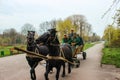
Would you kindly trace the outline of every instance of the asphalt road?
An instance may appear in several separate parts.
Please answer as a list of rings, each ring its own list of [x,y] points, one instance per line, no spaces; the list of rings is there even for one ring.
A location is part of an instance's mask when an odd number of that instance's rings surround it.
[[[61,75],[59,80],[120,80],[120,73],[116,73],[116,71],[114,71],[100,67],[100,62],[102,53],[101,50],[103,47],[103,43],[99,43],[101,44],[96,44],[96,45],[92,47],[87,50],[86,49],[87,54],[87,58],[86,60],[82,60],[82,55],[78,55],[79,60],[80,58],[81,63],[79,68],[74,68],[72,69],[72,73],[70,74],[65,74],[67,75],[63,78],[62,79]],[[31,80],[30,77],[29,69],[30,69],[29,65],[28,65],[26,60],[25,58],[25,54],[22,54],[18,55],[11,56],[0,58],[0,80]],[[37,80],[45,80],[44,78],[45,66],[40,64],[35,68],[36,72]],[[49,79],[51,80],[55,80],[55,74],[56,70],[54,69],[52,74],[49,74]]]

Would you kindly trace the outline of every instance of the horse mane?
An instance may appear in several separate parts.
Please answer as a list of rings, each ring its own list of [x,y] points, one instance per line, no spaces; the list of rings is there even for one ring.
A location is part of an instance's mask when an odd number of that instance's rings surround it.
[[[37,38],[36,41],[37,44],[42,43],[44,43],[45,44],[48,39],[50,35],[50,34],[51,33],[47,32]]]
[[[49,55],[52,56],[59,56],[60,52],[60,44],[58,38],[57,37],[52,41],[50,41],[48,47],[50,52]]]
[[[49,31],[45,33],[36,39],[36,43],[38,44],[43,43],[43,45],[46,45],[49,49],[49,55],[54,56],[58,56],[60,53],[60,47],[55,45],[59,45],[60,44],[58,39],[56,35],[56,32],[58,32],[54,29],[49,29],[51,30],[47,30]]]

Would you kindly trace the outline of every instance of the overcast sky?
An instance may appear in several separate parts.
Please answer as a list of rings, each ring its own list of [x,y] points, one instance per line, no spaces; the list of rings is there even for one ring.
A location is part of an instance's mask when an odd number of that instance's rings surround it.
[[[103,19],[101,19],[102,16],[107,10],[110,6],[114,0],[0,0],[0,33],[5,29],[14,28],[18,31],[20,31],[21,27],[26,23],[30,23],[34,25],[34,27],[38,28],[38,27],[41,22],[48,21],[55,19],[60,19],[58,18],[64,19],[69,16],[75,14],[80,14],[84,15],[87,19],[87,20],[93,27],[93,31],[97,33],[98,35],[102,36],[106,25],[110,23],[111,21],[111,15],[113,15],[114,14],[109,15],[109,14]]]

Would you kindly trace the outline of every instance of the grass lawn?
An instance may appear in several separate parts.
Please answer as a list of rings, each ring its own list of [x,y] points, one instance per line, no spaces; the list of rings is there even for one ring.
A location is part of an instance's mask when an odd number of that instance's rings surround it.
[[[115,65],[115,66],[120,68],[120,48],[104,48],[103,50],[103,54],[101,62],[103,64],[108,64]]]
[[[95,44],[91,43],[85,43],[84,47],[84,51],[85,50],[93,46]]]
[[[19,52],[16,50],[14,50],[14,46],[7,46],[5,47],[0,47],[0,57],[2,57],[12,55],[20,53],[21,52]],[[19,45],[16,47],[25,48],[25,45]],[[4,53],[4,54],[3,55],[3,53]]]
[[[7,49],[0,49],[0,58],[2,56],[6,56],[10,55],[10,50],[6,48]],[[4,54],[5,55],[2,55],[2,51]]]
[[[11,55],[10,49],[13,49],[14,46],[10,46],[2,47],[0,45],[0,57],[7,56]],[[95,44],[91,43],[86,43],[84,46],[84,50],[85,50],[93,46]],[[24,45],[17,45],[17,47],[23,48],[27,47]],[[19,53],[15,50],[13,50],[12,54],[17,54]],[[1,55],[1,52],[4,52],[4,55]]]

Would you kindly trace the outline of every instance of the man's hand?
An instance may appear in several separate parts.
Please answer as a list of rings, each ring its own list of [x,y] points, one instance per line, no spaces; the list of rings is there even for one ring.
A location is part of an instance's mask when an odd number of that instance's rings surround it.
[[[75,46],[76,43],[71,43],[72,46]]]

